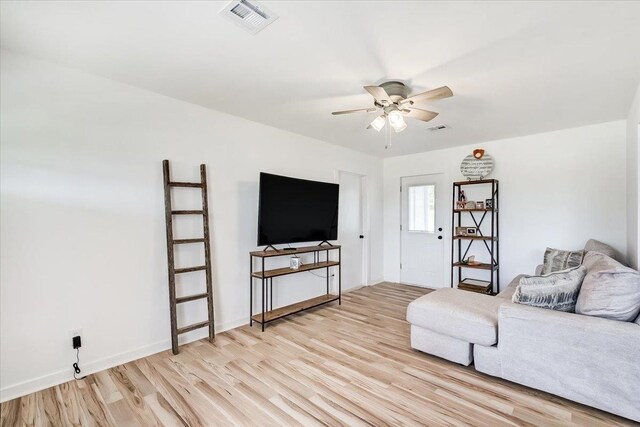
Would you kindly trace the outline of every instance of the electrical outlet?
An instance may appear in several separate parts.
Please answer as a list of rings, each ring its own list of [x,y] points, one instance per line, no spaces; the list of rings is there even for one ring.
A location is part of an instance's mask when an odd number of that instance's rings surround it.
[[[79,329],[69,330],[68,333],[69,338],[72,338],[76,336],[81,336],[83,335],[83,331],[82,328],[77,328]]]

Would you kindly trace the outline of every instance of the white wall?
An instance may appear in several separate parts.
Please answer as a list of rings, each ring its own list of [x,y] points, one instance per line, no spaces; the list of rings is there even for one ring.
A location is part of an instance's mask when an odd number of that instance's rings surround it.
[[[227,329],[248,322],[249,273],[248,252],[256,249],[258,177],[260,171],[335,182],[338,169],[368,175],[371,234],[371,282],[382,279],[382,161],[377,158],[97,77],[3,51],[1,55],[1,265],[0,287],[2,344],[0,356],[1,400],[6,399],[70,379],[75,354],[71,348],[69,330],[82,328],[81,365],[87,373],[169,348],[169,320],[161,159],[171,159],[177,180],[198,180],[198,164],[208,164],[217,330]],[[307,274],[276,281],[274,305],[316,294],[324,289],[324,280]],[[187,324],[205,315],[204,304],[196,302],[179,316]],[[201,229],[192,218],[176,225],[183,237],[197,236]],[[205,284],[200,276],[177,283],[187,295]],[[182,266],[193,265],[202,254],[190,253],[177,258]],[[195,192],[179,200],[183,209],[198,205]],[[200,330],[189,338],[201,337],[207,330]]]
[[[401,176],[435,173],[444,173],[448,182],[464,179],[459,170],[460,161],[475,148],[485,148],[487,153],[494,157],[496,165],[491,177],[500,180],[500,256],[502,289],[516,274],[533,272],[536,265],[541,263],[544,250],[547,246],[565,249],[580,249],[590,237],[610,244],[622,253],[626,253],[626,233],[625,122],[619,121],[468,146],[384,159],[384,274],[385,280],[395,281],[399,280],[399,185]],[[450,205],[443,225],[446,237],[451,235]],[[445,258],[450,259],[450,243],[445,245]],[[447,268],[444,275],[449,279],[451,270]]]
[[[637,269],[640,267],[640,256],[639,245],[640,237],[639,214],[640,209],[638,193],[640,188],[640,169],[639,165],[640,139],[640,85],[638,88],[627,119],[627,212],[627,221],[628,237],[627,244],[628,258],[630,265]]]

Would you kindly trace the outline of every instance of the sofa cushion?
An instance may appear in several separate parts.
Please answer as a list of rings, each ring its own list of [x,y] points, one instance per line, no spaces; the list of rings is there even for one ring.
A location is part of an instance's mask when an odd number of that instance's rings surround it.
[[[522,277],[511,300],[516,303],[554,310],[569,312],[574,312],[579,291],[586,273],[586,268],[583,266],[539,276],[528,276]]]
[[[483,373],[498,377],[502,376],[502,372],[500,356],[500,352],[496,346],[487,347],[480,345],[473,345],[473,351],[474,365],[475,369]]]
[[[589,239],[585,245],[584,250],[585,253],[590,252],[597,252],[605,255],[618,261],[620,261],[616,255],[616,251],[610,246],[604,243],[594,239]]]
[[[588,270],[577,301],[576,313],[623,321],[634,321],[640,312],[640,275],[637,271],[623,265],[606,255],[596,252],[588,252],[585,257],[583,265]]]
[[[579,266],[582,262],[584,251],[569,251],[550,248],[546,248],[544,255],[544,259],[542,273],[544,275],[557,271],[560,271]]]
[[[409,304],[407,311],[407,320],[412,324],[465,341],[490,346],[497,342],[497,323],[498,309],[504,299],[482,294],[448,288],[437,290],[415,300]]]

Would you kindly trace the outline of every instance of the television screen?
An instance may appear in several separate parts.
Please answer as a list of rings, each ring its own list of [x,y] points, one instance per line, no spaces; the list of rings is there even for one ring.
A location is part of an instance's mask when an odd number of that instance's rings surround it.
[[[336,240],[338,229],[338,212],[339,184],[334,184],[293,178],[265,173],[260,173],[259,211],[258,216],[258,246],[275,244],[332,240]]]

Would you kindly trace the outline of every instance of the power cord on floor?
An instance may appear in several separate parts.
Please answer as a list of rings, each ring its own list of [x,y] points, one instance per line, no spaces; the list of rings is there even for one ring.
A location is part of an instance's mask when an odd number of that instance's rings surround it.
[[[81,369],[79,367],[79,348],[77,348],[77,356],[76,354],[77,361],[75,364],[74,362],[72,366],[74,370],[74,371],[73,375],[75,380],[81,380],[87,377],[85,376],[83,376],[79,378],[76,375],[81,373]]]

